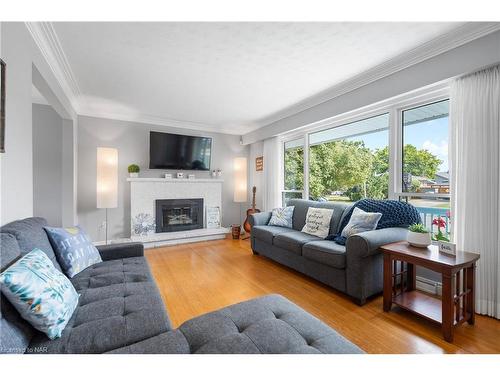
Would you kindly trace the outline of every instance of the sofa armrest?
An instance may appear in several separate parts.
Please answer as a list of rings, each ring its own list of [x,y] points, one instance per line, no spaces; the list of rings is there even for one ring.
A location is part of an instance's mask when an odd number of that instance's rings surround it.
[[[364,257],[379,253],[379,247],[389,243],[406,240],[408,231],[406,228],[394,227],[392,228],[387,228],[364,232],[348,237],[346,245],[347,256],[352,255],[360,257]]]
[[[129,243],[124,243],[104,245],[97,246],[97,248],[103,261],[119,259],[133,257],[137,257],[144,256],[144,247],[142,243],[138,242],[127,242]]]
[[[271,212],[259,212],[261,213],[257,213],[250,215],[249,222],[251,226],[251,227],[259,225],[266,225],[269,223],[271,216]]]

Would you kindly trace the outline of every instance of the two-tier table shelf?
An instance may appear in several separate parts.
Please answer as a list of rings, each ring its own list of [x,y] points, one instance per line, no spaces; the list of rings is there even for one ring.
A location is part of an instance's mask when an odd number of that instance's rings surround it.
[[[478,254],[467,252],[457,252],[456,257],[451,256],[440,253],[437,246],[432,245],[427,248],[416,248],[404,241],[385,245],[380,248],[384,255],[384,280],[383,305],[384,311],[388,312],[394,304],[425,318],[441,324],[444,339],[449,342],[453,342],[453,331],[455,327],[466,321],[470,324],[474,324],[475,300],[474,296],[476,263],[479,258]],[[442,299],[416,290],[416,277],[415,266],[420,266],[442,274]]]

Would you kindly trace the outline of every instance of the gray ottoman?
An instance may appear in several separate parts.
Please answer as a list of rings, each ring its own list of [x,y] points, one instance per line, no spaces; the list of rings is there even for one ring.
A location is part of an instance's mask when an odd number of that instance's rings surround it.
[[[146,340],[109,352],[127,354],[139,353],[198,354],[206,353],[249,354],[292,354],[296,353],[315,354],[353,354],[364,353],[361,349],[346,339],[331,328],[319,320],[280,295],[269,295],[263,297],[240,303],[192,319],[182,324],[178,329],[167,332]]]

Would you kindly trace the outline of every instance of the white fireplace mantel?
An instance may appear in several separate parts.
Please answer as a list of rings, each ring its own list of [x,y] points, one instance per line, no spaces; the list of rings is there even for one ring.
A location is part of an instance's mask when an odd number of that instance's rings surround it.
[[[132,182],[150,182],[173,183],[223,183],[224,181],[223,179],[211,178],[197,178],[193,179],[183,178],[144,178],[138,177],[140,178],[127,178],[127,181]]]
[[[222,179],[211,178],[207,179],[197,178],[193,179],[161,178],[126,178],[131,186],[130,192],[131,206],[131,240],[144,242],[149,247],[156,247],[185,242],[224,238],[228,228],[212,229],[206,229],[206,207],[219,207],[222,214]],[[204,206],[204,229],[165,233],[155,233],[154,227],[156,211],[155,202],[160,199],[195,199],[202,198]]]

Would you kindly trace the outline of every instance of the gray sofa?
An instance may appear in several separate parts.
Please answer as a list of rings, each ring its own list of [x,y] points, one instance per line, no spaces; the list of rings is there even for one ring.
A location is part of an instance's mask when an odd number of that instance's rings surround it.
[[[360,349],[320,321],[280,295],[270,295],[244,302],[189,320],[176,329],[172,328],[168,315],[150,271],[140,243],[98,246],[103,262],[89,267],[70,280],[80,295],[79,304],[60,339],[51,340],[25,322],[2,294],[0,301],[0,353],[154,353],[177,354],[204,353],[362,353]],[[43,228],[48,223],[42,218],[29,218],[8,224],[0,228],[1,253],[0,258],[2,271],[21,256],[36,248],[43,250],[60,270],[54,252]]]
[[[267,257],[307,275],[353,297],[358,304],[363,305],[368,297],[381,292],[383,288],[383,262],[382,255],[378,249],[381,245],[406,239],[407,233],[407,228],[389,228],[365,232],[349,237],[345,246],[301,232],[304,225],[308,207],[330,208],[334,210],[330,225],[330,234],[336,234],[338,230],[342,219],[349,210],[350,205],[343,203],[319,202],[300,199],[293,199],[288,202],[287,206],[295,206],[293,217],[293,228],[287,228],[267,225],[271,217],[271,212],[263,212],[252,215],[250,219],[251,228],[251,245],[253,252]]]

